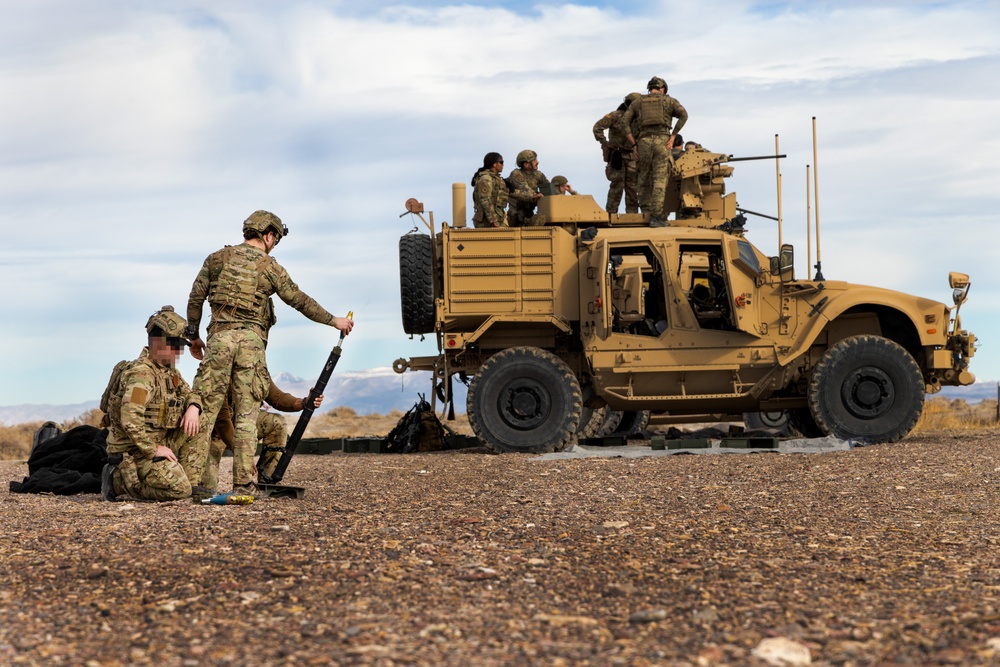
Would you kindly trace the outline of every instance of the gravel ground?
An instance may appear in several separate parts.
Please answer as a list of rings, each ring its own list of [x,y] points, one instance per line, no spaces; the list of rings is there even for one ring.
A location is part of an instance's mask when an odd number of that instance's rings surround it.
[[[102,503],[97,495],[57,497],[5,493],[0,502],[0,664],[77,665],[352,665],[776,665],[775,648],[792,664],[871,665],[912,664],[1000,664],[999,431],[921,434],[900,443],[822,454],[764,454],[543,461],[528,455],[491,456],[480,450],[400,456],[359,454],[296,457],[284,482],[307,487],[305,499],[259,501],[249,506],[203,506],[190,503]],[[7,480],[28,474],[21,462],[0,462]]]

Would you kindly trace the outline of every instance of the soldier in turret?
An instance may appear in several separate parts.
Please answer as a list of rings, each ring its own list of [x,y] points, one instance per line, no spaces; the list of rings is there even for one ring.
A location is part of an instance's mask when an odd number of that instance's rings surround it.
[[[666,94],[668,86],[661,77],[654,77],[647,83],[648,94],[642,96],[627,109],[620,120],[620,128],[638,161],[639,201],[642,211],[650,215],[651,226],[665,226],[664,201],[671,151],[676,135],[686,123],[688,115],[683,106],[675,99]],[[635,120],[638,131],[638,138],[634,133],[632,124]],[[676,125],[672,127],[674,117],[677,121]]]
[[[101,495],[104,500],[113,501],[122,497],[162,501],[178,500],[192,496],[192,486],[174,453],[184,436],[180,423],[191,389],[174,366],[189,342],[185,332],[187,322],[169,306],[164,306],[147,320],[148,344],[137,359],[117,366],[106,394],[107,400],[106,420],[109,430],[107,440],[108,463],[103,467],[101,479]]]
[[[483,167],[475,173],[472,178],[474,211],[473,220],[474,227],[507,227],[506,212],[508,197],[508,188],[506,183],[500,175],[503,169],[504,161],[502,156],[495,151],[485,154]]]
[[[568,182],[568,180],[565,176],[557,175],[551,181],[551,185],[553,190],[553,194],[568,195],[578,195],[578,192],[574,190]]]
[[[605,173],[610,183],[605,211],[617,214],[624,191],[627,213],[639,213],[639,206],[637,188],[638,173],[636,159],[627,143],[619,121],[633,101],[641,97],[640,93],[635,92],[627,95],[617,109],[605,115],[593,125],[593,133],[596,140],[601,144],[606,165]]]
[[[270,296],[274,294],[313,321],[350,333],[354,320],[332,315],[313,299],[300,290],[284,269],[269,254],[282,238],[288,234],[288,229],[275,214],[259,209],[243,223],[244,244],[224,247],[207,258],[193,284],[189,298],[187,335],[191,340],[192,356],[203,360],[197,372],[188,408],[181,421],[187,438],[178,457],[193,485],[200,482],[207,462],[212,430],[223,403],[231,397],[235,431],[233,477],[234,492],[253,494],[252,461],[257,441],[256,414],[267,393],[269,383],[265,355],[268,330],[273,322],[273,310],[269,308]],[[207,349],[198,332],[205,300],[211,305],[212,317],[208,329]]]
[[[543,196],[541,188],[549,185],[549,181],[543,173],[538,170],[538,163],[537,154],[531,150],[523,150],[516,155],[517,167],[513,170],[508,178],[510,185],[508,222],[510,227],[529,226],[534,226],[533,217],[539,199]]]

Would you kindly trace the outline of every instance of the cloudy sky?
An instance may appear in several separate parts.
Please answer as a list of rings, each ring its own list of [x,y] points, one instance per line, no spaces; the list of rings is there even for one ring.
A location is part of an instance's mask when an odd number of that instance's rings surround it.
[[[604,201],[607,184],[591,125],[654,75],[663,76],[691,116],[683,134],[713,150],[739,155],[773,154],[776,133],[788,158],[782,161],[784,241],[796,243],[799,276],[806,272],[805,169],[812,159],[811,117],[818,125],[822,256],[824,276],[893,288],[949,302],[948,271],[967,271],[974,282],[962,322],[982,340],[972,368],[980,379],[999,379],[997,221],[1000,210],[1000,140],[994,126],[1000,114],[1000,5],[993,1],[685,2],[449,2],[197,0],[169,2],[37,0],[0,3],[0,220],[8,236],[0,258],[1,318],[0,405],[80,402],[98,397],[116,360],[135,357],[144,343],[144,320],[163,303],[184,309],[192,281],[207,253],[240,240],[241,221],[256,208],[274,210],[292,230],[274,254],[304,290],[338,316],[353,308],[357,324],[340,360],[343,370],[363,370],[434,350],[401,332],[396,241],[415,224],[402,205],[415,196],[440,220],[450,220],[451,182],[467,182],[489,150],[511,159],[524,147],[539,152],[542,172],[567,175],[576,189]],[[268,354],[271,371],[316,377],[336,334],[280,304]],[[739,164],[729,185],[743,207],[772,214],[777,210],[773,162]],[[775,222],[753,218],[748,238],[771,255],[778,239]],[[196,364],[187,356],[181,370],[192,379]]]

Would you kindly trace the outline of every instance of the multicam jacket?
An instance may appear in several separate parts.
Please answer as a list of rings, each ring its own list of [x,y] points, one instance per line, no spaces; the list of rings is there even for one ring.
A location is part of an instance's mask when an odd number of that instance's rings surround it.
[[[473,193],[474,212],[473,221],[477,227],[497,227],[506,226],[506,209],[508,201],[508,188],[503,178],[489,169],[483,169],[477,173],[473,179],[474,188]]]
[[[603,147],[613,149],[628,148],[625,134],[620,122],[624,112],[616,109],[604,116],[593,125],[593,133],[595,138]],[[605,131],[609,132],[605,138]],[[608,161],[607,157],[604,161]]]
[[[128,452],[137,458],[153,459],[158,446],[169,446],[168,441],[179,424],[191,389],[174,367],[161,365],[153,361],[149,356],[148,348],[144,348],[140,356],[123,370],[111,404],[113,408],[109,414],[110,425],[107,440],[107,452],[112,453]]]
[[[539,192],[541,187],[549,184],[547,177],[537,169],[528,174],[519,168],[511,172],[509,179],[511,185],[510,198],[510,210],[513,217],[520,220],[524,220],[532,216],[537,203],[534,195]]]
[[[244,243],[238,246],[228,246],[210,255],[205,261],[192,286],[187,309],[188,334],[196,339],[201,320],[204,301],[209,300],[212,312],[209,334],[236,328],[250,328],[266,341],[268,329],[274,324],[273,308],[269,297],[274,293],[287,304],[315,322],[331,326],[335,317],[298,288],[287,272],[270,255],[250,244]]]

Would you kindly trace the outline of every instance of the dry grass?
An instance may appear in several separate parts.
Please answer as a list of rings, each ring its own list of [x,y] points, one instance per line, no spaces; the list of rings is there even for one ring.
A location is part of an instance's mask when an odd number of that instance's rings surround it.
[[[949,399],[942,396],[926,400],[922,415],[913,433],[926,433],[932,431],[951,431],[976,430],[997,425],[997,400],[985,400],[977,404],[970,405],[961,399]]]
[[[382,437],[388,434],[404,414],[396,409],[385,415],[376,414],[359,415],[350,407],[339,407],[326,412],[315,415],[306,430],[304,437],[325,437],[329,438],[375,436]],[[32,422],[9,426],[0,426],[0,460],[26,460],[30,452],[34,433],[45,422]],[[60,428],[65,431],[82,424],[99,426],[104,413],[95,409],[60,424]],[[471,429],[464,415],[457,415],[453,422],[443,421],[445,426],[460,434],[471,434]],[[291,414],[286,417],[291,432],[298,418],[298,414]]]
[[[997,425],[997,400],[986,400],[971,406],[961,399],[952,400],[942,397],[928,399],[925,404],[922,416],[913,432],[917,434],[935,431],[953,431],[976,430]],[[351,408],[342,406],[314,416],[305,433],[305,437],[324,437],[329,438],[375,436],[381,437],[387,435],[403,415],[403,411],[395,410],[385,415],[377,414],[359,415]],[[44,422],[34,422],[8,426],[0,426],[0,460],[25,460],[30,452],[33,434]],[[95,409],[59,425],[64,431],[81,424],[99,426],[103,413]],[[445,426],[460,434],[472,434],[466,415],[461,414],[453,422],[443,421]],[[294,428],[298,415],[288,415],[289,431]]]

